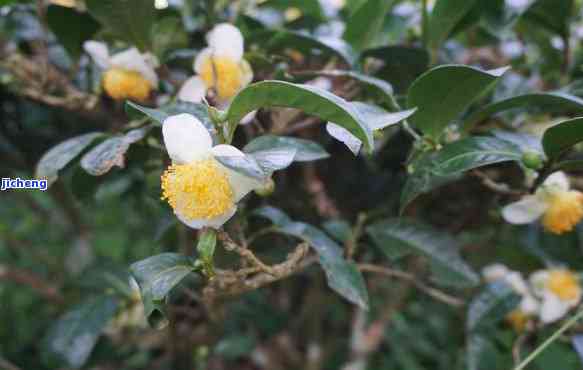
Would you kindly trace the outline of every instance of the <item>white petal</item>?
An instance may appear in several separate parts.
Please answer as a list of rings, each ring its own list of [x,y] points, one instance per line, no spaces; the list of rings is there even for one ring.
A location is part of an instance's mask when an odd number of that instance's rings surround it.
[[[549,292],[550,293],[545,294],[540,310],[540,320],[544,323],[550,323],[558,320],[564,316],[568,311],[570,307],[568,303],[562,301],[555,295]]]
[[[568,176],[564,172],[560,171],[552,174],[544,181],[543,186],[549,190],[568,191],[570,188],[570,184]]]
[[[238,207],[234,206],[224,214],[210,219],[198,219],[188,220],[178,213],[174,213],[180,221],[190,227],[196,229],[200,229],[206,227],[219,228],[225,223],[235,214]]]
[[[531,274],[529,280],[532,292],[538,297],[543,297],[546,292],[546,287],[549,277],[549,272],[545,270],[540,270]]]
[[[344,128],[334,123],[328,122],[326,126],[327,132],[333,137],[339,141],[343,142],[353,153],[354,155],[358,155],[361,148],[362,144],[361,140]]]
[[[482,275],[487,283],[491,283],[506,277],[506,275],[510,273],[510,270],[504,265],[499,263],[495,263],[482,268]]]
[[[520,310],[526,314],[528,314],[533,315],[538,313],[540,308],[540,304],[539,301],[535,299],[532,295],[528,294],[524,295],[520,303]]]
[[[206,95],[207,88],[203,80],[199,76],[194,76],[185,81],[178,93],[177,96],[178,99],[184,101],[196,103],[200,103]]]
[[[255,119],[257,112],[257,110],[255,110],[248,113],[241,119],[240,124],[241,125],[246,125],[250,123]]]
[[[218,56],[226,56],[238,61],[242,59],[244,51],[244,40],[242,35],[238,28],[228,23],[222,23],[215,26],[207,35],[207,43],[213,51],[213,55]]]
[[[158,86],[158,78],[154,69],[147,61],[141,53],[135,48],[131,48],[116,54],[111,57],[111,65],[114,67],[122,68],[138,72],[146,78],[152,85],[156,89]]]
[[[228,168],[224,167],[229,178],[229,181],[233,189],[235,198],[236,203],[251,191],[261,186],[261,182],[253,178],[241,174]],[[225,144],[221,144],[212,148],[212,154],[215,156],[244,156],[244,153],[238,149],[230,145]]]
[[[246,87],[248,85],[253,81],[253,77],[254,77],[253,71],[249,63],[244,59],[242,59],[240,63],[240,67],[242,71],[242,88]]]
[[[210,151],[212,147],[212,139],[209,133],[202,123],[195,117],[189,114],[180,114],[169,117],[164,121],[162,129],[165,145],[171,159],[178,164],[186,164],[211,155]]]
[[[102,42],[92,41],[94,40],[91,40],[84,42],[83,47],[86,52],[90,55],[93,60],[100,68],[105,69],[110,68],[110,60],[108,48],[106,44]]]
[[[202,68],[208,59],[212,57],[212,49],[207,47],[207,48],[202,49],[197,55],[194,61],[193,68],[196,74],[202,74],[203,68]]]
[[[513,271],[506,276],[506,281],[512,288],[515,292],[521,295],[523,295],[528,294],[528,286],[526,282],[522,276],[519,272]]]
[[[514,224],[527,224],[532,222],[539,218],[546,210],[547,206],[540,198],[534,195],[524,196],[523,200],[509,204],[503,208],[502,213],[503,218],[508,222]]]

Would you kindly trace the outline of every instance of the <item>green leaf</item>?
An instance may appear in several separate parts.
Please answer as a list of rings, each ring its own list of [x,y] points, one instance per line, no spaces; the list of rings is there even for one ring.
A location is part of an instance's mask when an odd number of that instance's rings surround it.
[[[42,156],[37,165],[35,172],[35,178],[46,178],[49,186],[57,180],[58,176],[58,172],[79,155],[97,138],[104,136],[104,134],[99,132],[92,132],[66,140],[52,148]]]
[[[390,113],[378,106],[361,102],[351,102],[352,106],[357,109],[371,130],[381,130],[395,124],[399,123],[413,115],[418,110],[415,108],[397,112]]]
[[[548,30],[557,34],[563,37],[568,37],[569,33],[569,28],[575,9],[574,0],[563,0],[559,1],[553,0],[536,0],[524,15],[526,19],[544,27]]]
[[[84,366],[88,359],[100,335],[105,327],[115,314],[118,308],[119,303],[117,299],[111,296],[101,296],[76,306],[62,316],[52,325],[44,339],[43,345],[48,355],[49,362],[57,361],[60,365],[53,368],[65,367],[78,369]]]
[[[308,34],[287,30],[265,30],[252,34],[246,41],[249,43],[256,43],[270,52],[281,51],[291,48],[306,53],[310,53],[314,50],[318,50],[325,55],[331,57],[338,57],[352,67],[356,66],[358,62],[358,56],[351,46],[341,39],[330,37],[315,37]]]
[[[214,126],[208,112],[207,108],[204,104],[178,101],[156,109],[142,106],[130,101],[126,101],[125,109],[127,114],[131,116],[136,114],[136,113],[142,116],[146,116],[162,126],[164,120],[170,116],[185,113],[193,115],[200,120],[207,129],[212,130]]]
[[[282,147],[267,149],[245,152],[250,155],[261,168],[265,174],[269,175],[275,171],[287,168],[294,160],[297,150],[290,146],[282,146]]]
[[[583,140],[583,118],[576,118],[564,121],[563,121],[551,127],[544,132],[542,141],[544,150],[549,159],[556,158]]]
[[[310,244],[318,254],[320,263],[326,274],[328,285],[339,294],[351,302],[367,310],[369,306],[369,298],[364,280],[360,272],[354,263],[346,261],[342,255],[342,249],[331,239],[327,235],[317,228],[308,224],[293,221],[281,211],[271,207],[263,207],[254,211],[254,214],[267,218],[278,228],[279,232],[296,237]]]
[[[516,96],[501,100],[490,104],[470,115],[464,122],[462,126],[466,132],[470,130],[478,123],[495,114],[505,111],[518,108],[533,107],[540,109],[546,112],[583,112],[583,100],[573,95],[561,92],[551,92],[549,93],[533,93]]]
[[[487,285],[484,290],[473,299],[468,309],[466,325],[467,331],[470,332],[485,328],[494,325],[502,320],[517,306],[520,301],[520,297],[516,294],[510,286],[504,282],[497,282]]]
[[[168,52],[173,50],[185,48],[188,46],[188,35],[185,30],[180,17],[170,16],[161,19],[155,23],[152,29],[153,51],[156,56],[163,62]]]
[[[46,18],[47,23],[51,30],[72,59],[78,59],[81,55],[83,51],[83,43],[91,38],[99,28],[99,24],[91,17],[86,13],[82,13],[74,9],[61,6],[51,5],[47,7]]]
[[[492,137],[469,137],[447,145],[437,153],[431,165],[431,172],[439,176],[445,176],[467,171],[479,167],[491,164],[509,161],[521,161],[523,153],[520,148],[511,142]]]
[[[263,135],[254,139],[244,147],[243,152],[250,153],[282,149],[293,148],[296,152],[293,160],[297,162],[311,161],[328,158],[329,154],[318,144],[308,140],[289,137],[270,135]]]
[[[82,168],[88,173],[94,176],[100,176],[110,171],[115,166],[123,168],[125,164],[125,155],[131,144],[143,139],[150,128],[148,125],[142,128],[132,130],[122,136],[118,136],[112,137],[104,141],[92,149],[82,157],[80,164]]]
[[[268,175],[264,171],[263,169],[258,163],[253,156],[249,155],[242,156],[215,156],[216,160],[226,167],[243,175],[249,177],[262,181],[266,179]]]
[[[472,67],[460,65],[445,65],[431,69],[416,80],[411,87],[408,94],[408,108],[418,107],[418,111],[411,117],[411,122],[425,134],[435,138],[477,99],[489,91],[509,68],[501,68],[490,71],[485,71]]]
[[[337,220],[332,220],[328,221],[323,224],[324,230],[335,239],[343,243],[349,240],[352,236],[352,227],[347,221],[340,219]]]
[[[393,1],[385,0],[366,0],[349,18],[346,24],[346,29],[343,36],[345,40],[353,46],[357,50],[362,50],[370,46],[381,30],[388,12],[393,5]]]
[[[212,229],[206,229],[199,238],[197,245],[197,251],[202,262],[207,276],[213,276],[214,266],[213,260],[216,244],[217,238],[216,231]]]
[[[173,253],[163,253],[132,264],[130,267],[130,271],[140,288],[143,303],[146,316],[151,326],[158,328],[162,328],[166,326],[168,322],[165,316],[163,306],[170,291],[195,269],[193,260],[188,257]]]
[[[476,0],[437,0],[432,10],[429,20],[428,40],[430,48],[433,50],[438,50],[446,39],[448,38],[455,27],[470,10],[473,7]]]
[[[324,120],[332,122],[346,129],[363,142],[366,148],[371,152],[373,148],[373,141],[372,132],[363,120],[358,111],[345,100],[327,91],[310,86],[290,83],[282,81],[263,81],[251,85],[244,89],[236,96],[231,104],[227,113],[228,124],[228,137],[232,138],[237,125],[246,114],[254,110],[264,107],[282,107],[295,108],[316,116]]]
[[[495,344],[492,341],[486,334],[479,332],[473,332],[468,335],[467,344],[467,364],[468,370],[490,370],[496,368],[497,364],[497,353]]]
[[[155,10],[153,1],[147,0],[86,0],[86,5],[89,13],[118,37],[128,42],[143,51],[149,50],[151,45],[151,28],[154,22]]]
[[[388,219],[369,226],[367,231],[381,250],[391,258],[411,252],[423,255],[429,259],[431,263],[457,276],[456,284],[451,284],[451,280],[439,282],[445,285],[464,286],[476,286],[479,282],[479,276],[465,262],[459,255],[460,243],[449,234],[436,230],[429,226],[409,219]],[[399,249],[405,249],[400,253]]]

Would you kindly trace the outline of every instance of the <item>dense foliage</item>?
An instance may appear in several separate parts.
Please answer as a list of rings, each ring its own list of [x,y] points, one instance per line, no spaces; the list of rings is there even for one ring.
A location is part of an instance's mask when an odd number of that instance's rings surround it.
[[[582,291],[583,215],[583,88],[583,20],[580,0],[48,0],[28,1],[0,0],[0,197],[0,369],[326,369],[465,370],[580,369],[583,365]],[[39,179],[42,189],[11,188],[16,180]]]

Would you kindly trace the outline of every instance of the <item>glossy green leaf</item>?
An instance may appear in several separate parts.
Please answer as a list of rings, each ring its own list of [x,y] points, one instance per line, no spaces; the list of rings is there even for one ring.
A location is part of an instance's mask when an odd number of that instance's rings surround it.
[[[437,153],[431,165],[431,172],[439,176],[445,176],[467,171],[471,169],[491,164],[509,161],[520,161],[523,153],[519,147],[511,142],[492,137],[469,137],[447,145]]]
[[[264,172],[262,168],[254,158],[253,156],[249,155],[245,155],[243,156],[215,156],[216,160],[226,167],[241,174],[261,181],[266,179],[268,175]]]
[[[212,121],[210,118],[207,107],[201,103],[195,103],[178,101],[159,108],[149,108],[140,105],[127,100],[125,105],[126,111],[130,116],[137,114],[141,116],[147,116],[155,122],[161,125],[163,124],[164,120],[170,116],[185,113],[191,114],[200,120],[206,128],[210,130],[214,128]]]
[[[296,152],[293,160],[297,162],[312,161],[328,158],[329,154],[317,143],[308,140],[289,137],[270,135],[263,135],[254,139],[244,147],[244,152],[251,153],[280,149],[293,148]]]
[[[297,150],[290,146],[283,146],[281,147],[247,152],[247,154],[251,156],[263,171],[264,173],[268,175],[277,170],[284,169],[291,165],[296,155]]]
[[[249,43],[256,43],[269,52],[283,51],[291,48],[311,55],[313,50],[317,50],[325,55],[329,57],[338,57],[352,67],[356,66],[358,62],[358,56],[352,47],[342,39],[331,37],[317,37],[304,33],[288,30],[265,30],[252,34],[246,41]]]
[[[502,320],[517,306],[520,301],[520,297],[516,294],[510,286],[504,282],[497,282],[488,285],[485,289],[472,300],[468,309],[466,325],[467,331],[470,332],[493,325]]]
[[[460,65],[445,65],[431,69],[416,80],[411,87],[408,94],[408,108],[418,107],[418,111],[410,119],[413,124],[427,135],[437,138],[447,126],[452,123],[461,114],[477,99],[489,91],[509,68],[502,68],[490,71],[485,71],[472,67]]]
[[[116,35],[143,51],[150,49],[151,43],[151,28],[154,22],[155,10],[153,1],[147,0],[86,0],[86,5],[89,13]]]
[[[105,135],[99,132],[93,132],[69,139],[57,145],[44,154],[39,161],[36,168],[35,173],[35,178],[46,178],[49,186],[57,180],[58,176],[58,172],[84,151],[95,139],[96,139]]]
[[[326,274],[328,285],[339,294],[351,302],[365,309],[369,308],[369,298],[364,280],[360,272],[354,263],[346,261],[342,255],[342,249],[331,239],[327,235],[317,228],[311,225],[305,223],[292,221],[289,217],[279,210],[271,207],[264,207],[254,211],[255,214],[269,219],[278,228],[279,232],[293,236],[310,244],[318,254],[320,263]]]
[[[214,265],[213,260],[216,246],[217,238],[216,231],[213,229],[207,229],[202,232],[199,238],[197,245],[197,250],[199,257],[202,262],[204,267],[205,275],[209,276],[213,276]]]
[[[130,271],[140,288],[143,303],[146,316],[151,326],[158,328],[166,326],[168,322],[165,318],[164,309],[164,304],[168,295],[172,289],[194,270],[194,261],[189,257],[173,253],[165,253],[156,255],[135,263],[130,266]]]
[[[492,103],[470,115],[464,122],[463,126],[464,130],[468,131],[472,129],[475,125],[491,116],[504,111],[521,108],[532,107],[539,109],[545,112],[583,112],[583,100],[573,95],[561,92],[551,92],[549,93],[534,93],[515,96]]]
[[[152,29],[152,39],[153,47],[152,47],[154,54],[163,61],[168,52],[174,50],[184,48],[188,46],[188,35],[185,30],[181,19],[177,17],[172,16],[163,18],[155,23]]]
[[[60,364],[53,368],[59,368],[63,366],[70,368],[78,369],[84,366],[88,359],[99,337],[106,326],[115,314],[118,308],[118,301],[115,297],[109,296],[101,296],[76,306],[62,316],[52,325],[44,339],[43,346],[46,350],[49,363],[56,362]]]
[[[381,130],[398,123],[412,116],[417,110],[416,108],[397,112],[389,112],[378,106],[361,102],[351,102],[352,106],[357,109],[371,130]]]
[[[570,22],[575,12],[575,4],[574,0],[563,0],[559,1],[553,0],[537,0],[528,10],[525,14],[524,17],[528,20],[542,26],[548,30],[557,34],[563,37],[567,37],[569,35],[570,29],[569,31]]]
[[[473,270],[459,255],[460,243],[454,238],[448,234],[416,221],[405,219],[389,219],[374,224],[368,227],[367,231],[381,250],[391,258],[411,252],[423,255],[436,265],[457,277],[456,284],[451,284],[452,280],[444,281],[437,281],[445,285],[466,286],[473,286],[479,283],[479,277]],[[405,249],[401,253],[399,249]]]
[[[456,26],[471,9],[477,0],[437,0],[432,10],[429,20],[428,41],[431,49],[436,50],[440,48],[443,43],[449,36]]]
[[[357,50],[362,50],[371,46],[373,42],[381,30],[388,12],[391,8],[393,4],[393,0],[368,0],[361,4],[355,12],[351,15],[346,23],[346,29],[343,36],[345,40],[353,46]]]
[[[371,152],[373,148],[372,132],[363,120],[358,111],[351,106],[347,101],[327,91],[307,85],[296,84],[280,81],[263,81],[251,85],[244,89],[235,97],[228,110],[227,117],[229,124],[228,136],[232,137],[239,122],[248,112],[264,107],[282,107],[295,108],[341,126],[346,129],[363,142],[365,146]]]
[[[468,335],[466,349],[467,347],[466,358],[467,366],[468,370],[490,370],[497,367],[498,357],[495,344],[487,333],[477,332],[473,332]]]
[[[352,227],[347,221],[340,219],[336,220],[331,220],[324,223],[323,226],[324,230],[329,234],[335,239],[343,243],[349,240],[352,236]]]
[[[558,157],[565,152],[583,140],[583,118],[576,118],[564,121],[563,121],[553,126],[545,131],[542,140],[544,150],[547,156],[552,159]]]
[[[72,59],[78,59],[81,55],[83,51],[83,43],[92,38],[99,28],[99,24],[91,17],[87,13],[83,13],[71,8],[61,6],[51,5],[47,7],[46,16],[46,21],[51,30]]]

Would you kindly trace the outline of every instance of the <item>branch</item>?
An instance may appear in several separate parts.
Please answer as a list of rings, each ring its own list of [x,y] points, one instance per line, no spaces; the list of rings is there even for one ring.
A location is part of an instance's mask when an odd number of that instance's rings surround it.
[[[0,280],[5,280],[12,281],[18,284],[25,285],[29,287],[47,299],[55,303],[60,304],[64,302],[64,299],[56,287],[49,284],[39,277],[28,271],[14,268],[10,268],[4,265],[0,265]]]
[[[525,192],[516,190],[512,190],[508,185],[503,183],[499,183],[490,178],[487,174],[478,170],[470,171],[470,175],[471,175],[481,180],[482,184],[489,189],[497,193],[504,195],[516,196],[520,196],[525,195]]]

